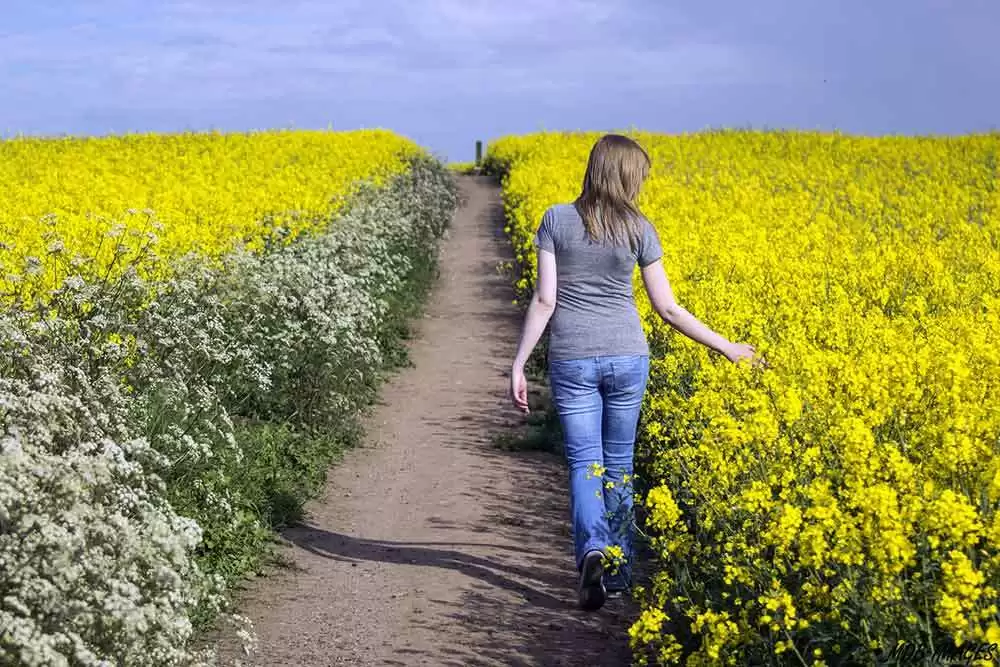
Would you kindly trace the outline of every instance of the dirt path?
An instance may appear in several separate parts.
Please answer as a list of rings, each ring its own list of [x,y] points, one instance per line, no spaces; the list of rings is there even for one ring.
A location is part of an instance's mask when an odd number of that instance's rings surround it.
[[[403,371],[382,389],[382,403],[369,421],[365,446],[352,452],[331,472],[325,495],[309,506],[307,522],[283,533],[290,544],[283,551],[295,567],[277,570],[249,584],[241,609],[256,625],[260,645],[250,664],[265,666],[388,665],[628,665],[623,602],[613,601],[595,615],[576,610],[564,464],[559,456],[543,452],[505,452],[494,446],[492,437],[521,420],[505,402],[506,372],[516,345],[520,322],[507,279],[495,269],[512,254],[502,235],[502,208],[497,187],[484,177],[461,177],[467,200],[442,248],[441,275],[410,351],[415,365]]]

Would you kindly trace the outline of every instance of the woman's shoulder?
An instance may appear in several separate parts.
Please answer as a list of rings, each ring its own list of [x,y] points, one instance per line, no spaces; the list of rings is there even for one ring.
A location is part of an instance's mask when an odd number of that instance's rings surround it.
[[[578,217],[577,209],[573,203],[557,203],[550,206],[545,212],[545,216],[556,219],[560,219],[570,217]]]

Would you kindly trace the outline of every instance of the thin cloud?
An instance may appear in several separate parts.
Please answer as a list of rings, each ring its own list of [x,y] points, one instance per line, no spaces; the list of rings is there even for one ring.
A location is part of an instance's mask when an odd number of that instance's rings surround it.
[[[641,124],[666,129],[709,123],[858,127],[861,131],[970,129],[1000,115],[1000,51],[991,47],[989,27],[1000,21],[1000,5],[986,0],[944,5],[944,0],[820,3],[765,0],[749,5],[731,0],[710,0],[681,6],[638,0],[338,0],[211,0],[141,3],[136,0],[108,0],[59,6],[27,2],[6,16],[0,35],[0,131],[101,133],[113,128],[166,130],[191,126],[325,125],[329,118],[344,123],[386,125],[416,137],[506,128]]]

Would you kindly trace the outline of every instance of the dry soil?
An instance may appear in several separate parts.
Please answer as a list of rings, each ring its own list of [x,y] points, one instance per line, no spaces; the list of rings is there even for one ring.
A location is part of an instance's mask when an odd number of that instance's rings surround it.
[[[441,273],[409,349],[414,365],[401,371],[382,389],[380,402],[367,422],[366,442],[331,470],[325,494],[307,506],[307,520],[283,532],[283,554],[293,567],[274,568],[249,583],[240,597],[240,609],[255,623],[260,645],[248,664],[264,666],[401,665],[467,666],[472,665],[627,665],[626,608],[619,599],[595,614],[577,610],[568,518],[568,492],[564,462],[556,453],[501,450],[494,438],[525,422],[506,400],[507,375],[521,325],[508,278],[496,266],[512,257],[503,233],[502,206],[497,186],[488,177],[459,177],[468,203],[456,213],[452,228],[442,244]],[[219,640],[223,655],[234,656],[232,641]]]

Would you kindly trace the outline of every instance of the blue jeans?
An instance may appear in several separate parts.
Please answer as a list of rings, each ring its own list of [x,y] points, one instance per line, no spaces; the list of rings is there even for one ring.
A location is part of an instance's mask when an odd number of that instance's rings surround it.
[[[633,474],[633,456],[637,425],[649,374],[649,357],[645,355],[628,355],[550,361],[549,368],[552,396],[564,434],[564,444],[569,470],[572,526],[577,567],[581,567],[583,557],[591,550],[602,550],[611,545],[620,545],[626,559],[620,575],[609,582],[616,588],[629,586],[633,551],[632,497],[631,482],[623,483],[623,476]],[[594,476],[596,465],[603,476]]]

